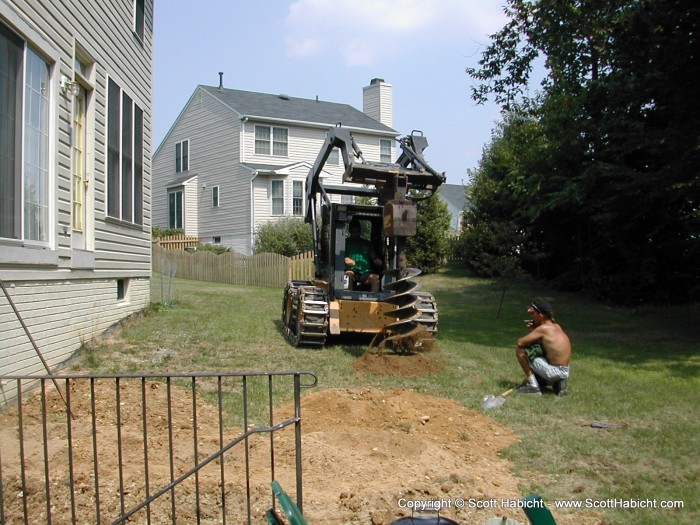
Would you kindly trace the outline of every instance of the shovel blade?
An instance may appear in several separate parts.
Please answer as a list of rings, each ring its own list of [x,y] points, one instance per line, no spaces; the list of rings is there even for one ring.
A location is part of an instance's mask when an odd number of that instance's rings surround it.
[[[482,408],[487,409],[485,410],[502,407],[506,400],[504,396],[500,395],[498,396],[488,395],[483,398],[482,403]]]

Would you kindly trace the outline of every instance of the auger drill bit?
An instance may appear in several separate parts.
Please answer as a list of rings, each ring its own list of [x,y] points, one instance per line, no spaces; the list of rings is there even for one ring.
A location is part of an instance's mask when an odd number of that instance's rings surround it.
[[[396,292],[382,301],[396,305],[395,309],[384,314],[394,320],[384,326],[381,332],[376,335],[371,343],[370,348],[376,347],[380,348],[391,342],[398,342],[403,338],[413,335],[420,327],[417,320],[422,315],[416,307],[418,298],[415,294],[422,286],[411,279],[420,274],[422,270],[414,268],[387,270],[384,275],[395,277],[396,280],[386,284],[383,289]]]

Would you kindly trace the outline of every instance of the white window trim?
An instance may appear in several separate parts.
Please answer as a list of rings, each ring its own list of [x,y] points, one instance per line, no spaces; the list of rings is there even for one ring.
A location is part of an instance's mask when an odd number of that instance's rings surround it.
[[[292,215],[295,217],[303,217],[305,214],[305,181],[301,180],[293,180],[292,183]],[[301,194],[300,198],[301,202],[301,210],[299,214],[294,214],[294,199],[295,201],[294,188],[300,184],[301,186]]]
[[[289,136],[290,138],[289,128],[281,126],[277,126],[262,124],[254,124],[253,135],[253,153],[256,155],[280,158],[289,158]],[[286,140],[287,151],[285,155],[278,155],[274,153],[274,129],[286,130],[287,134],[287,142]],[[257,128],[267,128],[269,134],[269,138],[267,141],[267,153],[262,153],[257,151],[257,144],[260,139],[257,138]]]
[[[168,191],[167,196],[167,211],[168,229],[185,229],[185,194],[184,187],[177,187]],[[173,226],[170,221],[171,211],[171,195],[175,195],[176,204],[175,215],[175,223]],[[177,224],[177,195],[179,192],[180,196],[180,214],[181,224],[179,227]]]
[[[143,6],[142,20],[143,28],[143,35],[140,35],[138,30],[137,23],[137,12],[138,0],[133,0],[133,16],[132,31],[139,41],[143,43],[145,39],[146,33],[146,4],[145,0],[142,2]]]
[[[392,145],[393,147],[392,141],[389,139],[379,139],[379,158],[380,162],[385,162],[389,163],[393,162],[393,150]],[[389,148],[388,159],[382,159],[382,147],[383,143],[387,143],[389,144]]]
[[[87,185],[85,209],[85,227],[83,233],[85,241],[84,247],[88,251],[95,251],[95,197],[95,156],[96,146],[95,141],[89,139],[95,136],[95,129],[96,97],[95,88],[96,62],[93,58],[94,54],[87,51],[83,43],[75,41],[73,62],[80,61],[85,67],[86,71],[83,73],[74,66],[74,80],[79,83],[86,92],[86,126],[85,177],[85,181]],[[76,168],[71,164],[71,172]]]
[[[180,141],[176,142],[175,147],[175,172],[178,173],[188,172],[190,163],[190,148],[189,139],[185,139]],[[185,143],[187,143],[187,168],[183,170],[182,161],[183,157],[182,152],[182,148]],[[180,171],[177,170],[177,163],[178,159],[177,152],[177,146],[180,145]]]
[[[25,50],[28,45],[49,64],[49,121],[48,132],[49,136],[48,161],[48,183],[47,242],[42,242],[18,239],[0,238],[0,244],[14,245],[0,250],[0,262],[11,261],[16,257],[15,247],[21,250],[21,246],[48,248],[52,250],[56,249],[56,203],[57,139],[59,131],[58,112],[58,106],[65,103],[60,100],[60,89],[59,84],[62,71],[57,66],[60,62],[61,53],[55,46],[29,25],[4,3],[0,1],[0,12],[2,22],[10,31],[14,31],[25,43]],[[45,253],[41,255],[32,254],[30,264],[34,262],[41,264],[56,264],[56,258],[55,253]],[[24,119],[24,108],[21,117]],[[22,89],[25,89],[23,80]],[[22,226],[22,238],[24,235]]]
[[[276,217],[280,217],[285,215],[286,208],[285,183],[284,179],[271,179],[270,182],[270,215]],[[282,201],[282,213],[274,213],[274,202],[275,198],[279,199],[281,197],[275,197],[273,194],[273,187],[276,182],[281,183],[282,193],[281,199]]]
[[[212,187],[211,200],[211,204],[212,208],[217,208],[221,206],[221,196],[220,187],[221,186],[217,185]],[[214,194],[216,191],[216,201],[215,203]]]

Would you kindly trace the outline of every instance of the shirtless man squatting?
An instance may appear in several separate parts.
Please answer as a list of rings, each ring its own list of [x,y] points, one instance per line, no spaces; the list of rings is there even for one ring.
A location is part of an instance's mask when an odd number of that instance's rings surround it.
[[[538,298],[534,300],[527,311],[533,315],[527,326],[531,330],[529,334],[519,339],[517,343],[516,357],[527,378],[524,384],[516,389],[517,393],[541,395],[541,390],[551,384],[554,393],[560,396],[568,395],[568,381],[570,374],[570,362],[572,354],[572,346],[569,338],[563,329],[554,319],[554,312],[551,306],[547,301]]]

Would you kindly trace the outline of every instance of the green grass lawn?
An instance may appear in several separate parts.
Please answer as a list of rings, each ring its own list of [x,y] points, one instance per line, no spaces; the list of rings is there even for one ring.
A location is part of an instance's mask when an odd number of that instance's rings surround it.
[[[511,396],[503,407],[488,414],[517,433],[521,440],[504,452],[525,482],[522,493],[538,492],[547,500],[657,500],[683,500],[684,509],[610,509],[603,512],[606,522],[616,524],[699,523],[698,483],[700,436],[700,308],[659,307],[630,310],[612,308],[569,294],[546,289],[529,282],[510,287],[501,306],[501,292],[486,281],[467,278],[458,270],[450,269],[420,279],[424,289],[437,297],[440,313],[439,345],[448,367],[436,377],[357,377],[351,363],[365,351],[365,341],[340,340],[323,349],[292,348],[283,337],[280,322],[282,289],[240,287],[175,279],[172,305],[154,307],[145,315],[127,322],[118,338],[85,351],[80,366],[94,373],[181,372],[271,370],[310,370],[319,377],[319,388],[370,385],[382,388],[407,388],[431,395],[452,398],[473,410],[482,410],[480,404],[485,394],[498,394],[520,382],[524,378],[514,356],[516,339],[525,333],[526,307],[534,296],[548,297],[574,345],[569,397],[546,395],[538,398]],[[161,280],[153,278],[153,302],[161,299]],[[613,425],[609,430],[591,427],[597,420]]]

